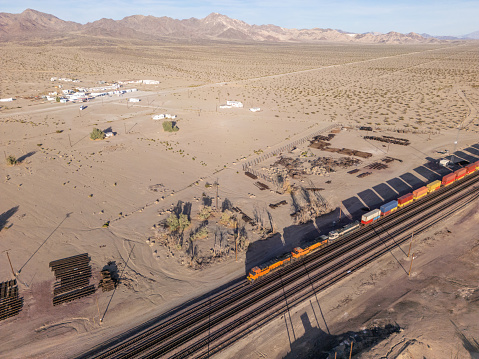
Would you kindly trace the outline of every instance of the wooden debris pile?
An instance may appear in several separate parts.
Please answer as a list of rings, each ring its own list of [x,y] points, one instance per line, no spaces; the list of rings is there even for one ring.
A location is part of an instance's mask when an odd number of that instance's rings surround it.
[[[102,277],[98,286],[99,288],[101,287],[103,292],[114,290],[118,283],[118,280],[114,277],[116,273],[112,273],[114,272],[109,268],[114,265],[116,268],[116,264],[113,263],[115,262],[109,262],[108,265],[101,272]]]
[[[23,297],[19,298],[18,288],[16,279],[15,279],[0,283],[0,321],[19,314],[23,307]]]
[[[49,266],[54,273],[57,280],[54,285],[53,296],[53,305],[56,305],[71,301],[79,298],[93,294],[96,290],[94,285],[89,285],[91,275],[90,258],[87,253],[82,254],[62,259],[50,262]]]

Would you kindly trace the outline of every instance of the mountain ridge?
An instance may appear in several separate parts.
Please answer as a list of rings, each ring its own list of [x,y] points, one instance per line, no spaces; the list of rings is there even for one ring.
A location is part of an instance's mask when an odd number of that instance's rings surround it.
[[[340,30],[316,28],[308,29],[290,29],[271,24],[265,25],[251,25],[241,20],[236,19],[214,12],[202,19],[192,18],[180,20],[164,16],[160,17],[149,15],[133,15],[117,20],[103,18],[83,25],[75,22],[62,20],[53,15],[44,13],[31,9],[27,9],[19,14],[0,13],[0,40],[65,35],[84,35],[128,39],[157,40],[168,38],[175,39],[202,40],[221,40],[247,42],[320,42],[330,41],[334,42],[383,43],[436,43],[442,41],[433,37],[426,37],[415,33],[403,34],[392,31],[386,34],[382,34],[374,32],[363,34],[350,33]]]

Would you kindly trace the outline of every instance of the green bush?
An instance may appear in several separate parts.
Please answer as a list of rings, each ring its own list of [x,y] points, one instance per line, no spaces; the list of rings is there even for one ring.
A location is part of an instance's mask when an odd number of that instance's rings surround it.
[[[164,121],[162,124],[165,132],[177,132],[179,129],[173,121]]]
[[[104,132],[97,128],[94,128],[92,132],[90,133],[90,137],[92,140],[103,139],[105,138],[105,136]]]

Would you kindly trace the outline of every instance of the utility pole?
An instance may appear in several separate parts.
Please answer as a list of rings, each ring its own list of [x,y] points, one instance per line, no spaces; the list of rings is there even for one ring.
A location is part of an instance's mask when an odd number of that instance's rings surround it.
[[[409,270],[408,276],[410,276],[412,267],[413,261],[415,257],[414,256],[414,252],[411,259],[410,269]]]
[[[456,139],[454,142],[454,149],[452,153],[451,154],[451,160],[450,160],[452,164],[453,165],[454,165],[454,161],[453,160],[454,154],[456,150],[456,147],[458,143],[458,139],[460,130],[460,128],[459,126],[457,134]]]
[[[215,184],[216,186],[216,210],[218,213],[218,188],[219,184],[218,181],[218,177],[217,180]]]
[[[8,250],[5,250],[7,256],[11,269],[13,276],[16,277],[16,275],[13,268],[9,255]]]
[[[351,359],[352,355],[353,342],[351,342],[350,352],[349,357],[349,359]]]
[[[412,232],[411,239],[411,240],[408,253],[407,257],[409,258],[410,253],[412,245],[413,238],[413,234]]]
[[[238,226],[238,221],[239,220],[235,219],[235,227],[237,234],[236,232],[235,241],[235,260],[237,263],[237,240],[239,235]]]

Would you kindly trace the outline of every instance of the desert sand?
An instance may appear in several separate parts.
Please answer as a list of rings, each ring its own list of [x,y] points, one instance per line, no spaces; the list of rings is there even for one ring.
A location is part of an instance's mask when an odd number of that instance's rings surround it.
[[[9,253],[25,304],[19,315],[0,322],[1,358],[68,358],[110,337],[220,285],[245,275],[249,268],[293,248],[303,239],[330,231],[334,221],[357,219],[364,207],[374,208],[441,175],[445,170],[430,163],[456,151],[456,159],[470,161],[479,159],[479,103],[478,52],[476,43],[444,43],[425,45],[324,45],[208,43],[200,45],[170,43],[157,46],[140,46],[129,42],[94,38],[53,43],[0,43],[1,69],[0,98],[14,97],[16,101],[0,103],[0,146],[5,156],[14,155],[19,161],[14,167],[3,161],[1,186],[0,281],[13,278],[5,252]],[[477,307],[469,306],[466,299],[477,294],[477,284],[456,267],[454,257],[466,261],[477,275],[476,254],[477,206],[456,216],[434,233],[417,239],[424,257],[418,262],[417,275],[408,279],[391,258],[385,258],[321,296],[321,304],[332,335],[358,330],[378,320],[396,321],[405,331],[362,357],[378,357],[402,340],[416,340],[413,346],[422,355],[432,349],[438,359],[442,352],[455,354],[459,342],[447,320],[448,314],[464,335],[478,339],[478,323],[454,312],[462,304],[466,313],[477,316]],[[48,262],[88,252],[93,270],[92,284],[98,284],[102,267],[115,260],[122,279],[108,307],[112,292],[102,292],[59,306],[52,306],[54,276]],[[81,87],[98,86],[98,81],[112,82],[139,79],[160,80],[160,85],[134,85],[139,103],[128,103],[127,95],[93,99],[82,112],[77,103],[51,103],[36,96],[76,85],[50,81],[51,77],[79,78]],[[334,165],[277,182],[283,165],[274,165],[281,157],[305,161],[322,159],[341,161],[347,156],[307,147],[314,134],[327,135],[335,130],[330,146],[370,152],[373,156],[349,167]],[[415,322],[408,305],[421,306],[428,287],[440,296],[460,289],[434,289],[451,276],[468,290],[450,303],[445,296],[425,304],[424,317],[444,316],[443,320]],[[177,209],[187,214],[191,223],[180,236],[165,238],[160,225]],[[321,211],[330,213],[301,225],[291,214],[311,205],[311,198],[324,202]],[[273,358],[286,355],[292,348],[285,336],[284,320],[274,327],[285,346],[273,349],[266,341],[259,351]],[[254,226],[240,219],[238,223],[242,240],[236,261],[234,249],[234,224],[228,211],[241,218],[231,207],[237,207],[255,222]],[[371,126],[371,135],[409,139],[409,147],[368,140],[358,126]],[[153,114],[176,113],[179,132],[164,132],[161,121],[152,120]],[[232,347],[226,357],[262,357],[244,347]],[[96,127],[116,134],[102,141],[91,141],[88,134]],[[437,325],[448,326],[439,342],[422,332]],[[450,249],[450,239],[460,235],[464,224],[469,229],[453,253]],[[396,158],[381,170],[364,168],[387,157]],[[244,108],[219,109],[228,100],[242,101]],[[388,285],[410,288],[406,305],[401,290],[383,290]],[[206,222],[198,214],[207,205],[213,212]],[[256,181],[244,175],[245,165],[260,177]],[[301,328],[300,316],[306,308],[297,308],[296,325]],[[270,188],[262,191],[253,184],[259,180]],[[446,265],[431,265],[426,259],[443,261]],[[273,209],[269,205],[284,200],[288,203]],[[390,308],[375,312],[370,305]],[[252,107],[261,107],[260,113],[247,111]],[[312,194],[306,188],[323,188]],[[312,326],[326,330],[320,321]],[[364,179],[355,175],[371,171]],[[347,174],[356,167],[362,172]],[[461,223],[466,212],[470,218]]]

